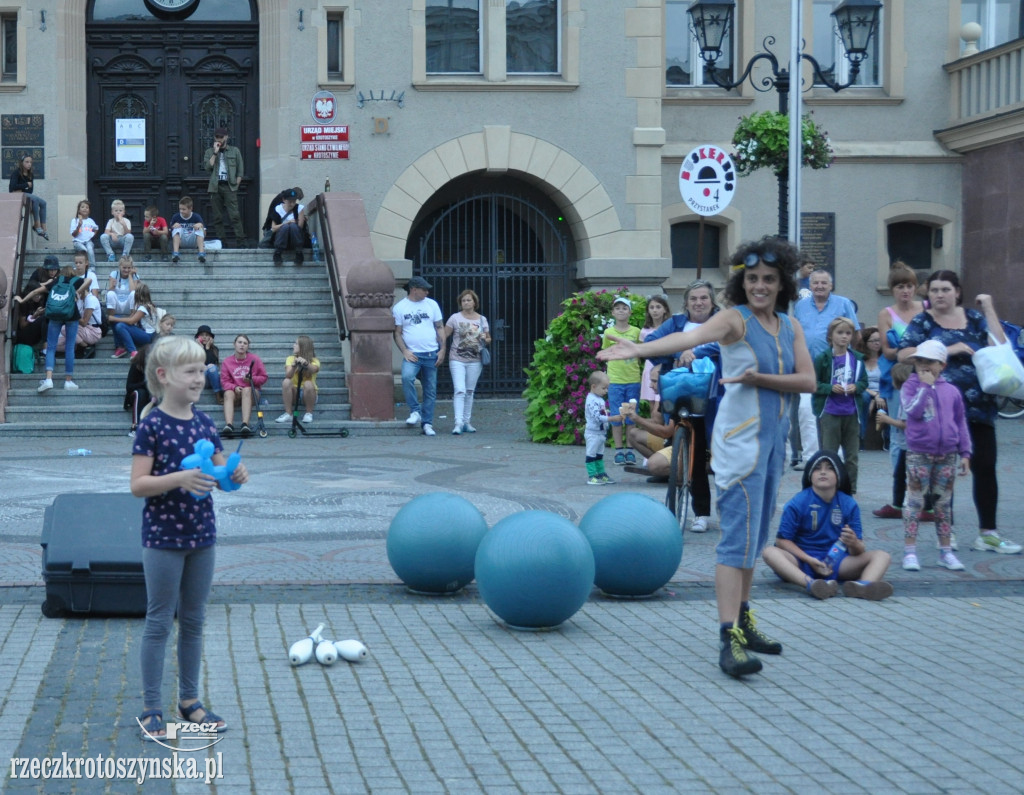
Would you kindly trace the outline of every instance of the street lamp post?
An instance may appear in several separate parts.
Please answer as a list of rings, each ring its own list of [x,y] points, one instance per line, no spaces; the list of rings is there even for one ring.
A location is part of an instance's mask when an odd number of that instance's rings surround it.
[[[733,27],[733,18],[736,5],[735,0],[696,0],[687,9],[691,22],[691,30],[698,42],[702,59],[708,68],[708,75],[715,84],[727,90],[735,89],[751,76],[751,85],[758,91],[768,91],[774,88],[778,94],[778,111],[784,115],[788,114],[791,83],[790,70],[780,64],[771,48],[775,43],[775,36],[766,36],[762,43],[763,51],[751,56],[738,80],[727,81],[720,78],[715,66],[722,53],[722,44]],[[875,32],[882,3],[878,0],[842,0],[832,13],[844,50],[845,57],[850,61],[848,82],[840,83],[828,75],[813,56],[801,51],[798,58],[811,64],[815,83],[820,83],[837,92],[854,85],[859,74],[861,64],[867,57],[871,40]],[[778,195],[779,237],[787,238],[789,223],[788,200],[790,179],[799,179],[799,174],[790,174],[788,168],[786,174],[778,174]],[[750,75],[754,66],[763,60],[771,68],[771,75],[756,80]],[[791,125],[801,123],[797,120],[790,120]]]

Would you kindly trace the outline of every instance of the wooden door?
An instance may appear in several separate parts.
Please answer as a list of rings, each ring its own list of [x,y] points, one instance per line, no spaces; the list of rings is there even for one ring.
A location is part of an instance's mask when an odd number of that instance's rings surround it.
[[[246,172],[239,193],[239,206],[247,236],[255,239],[259,228],[258,99],[258,23],[131,22],[125,24],[104,22],[87,24],[88,112],[89,191],[93,217],[102,227],[110,216],[110,202],[117,197],[123,201],[134,228],[141,230],[144,208],[153,203],[168,220],[176,211],[179,197],[190,195],[198,212],[213,225],[207,185],[210,173],[203,168],[202,154],[212,144],[214,129],[225,126],[231,133],[230,142],[242,150]],[[133,161],[118,144],[116,119],[145,119],[144,155]],[[224,227],[229,243],[234,240],[229,222]]]

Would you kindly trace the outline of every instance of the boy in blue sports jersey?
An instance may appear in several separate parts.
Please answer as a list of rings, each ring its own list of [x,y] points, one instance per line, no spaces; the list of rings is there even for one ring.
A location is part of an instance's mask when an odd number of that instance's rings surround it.
[[[849,493],[849,479],[837,453],[821,449],[808,461],[803,478],[804,489],[786,503],[774,546],[766,547],[762,554],[764,561],[782,580],[804,586],[809,594],[819,599],[827,599],[837,594],[841,580],[844,595],[878,602],[893,594],[893,585],[882,580],[891,562],[891,555],[881,550],[868,550],[863,540],[859,506]],[[845,544],[846,552],[834,567],[825,560],[837,539]]]

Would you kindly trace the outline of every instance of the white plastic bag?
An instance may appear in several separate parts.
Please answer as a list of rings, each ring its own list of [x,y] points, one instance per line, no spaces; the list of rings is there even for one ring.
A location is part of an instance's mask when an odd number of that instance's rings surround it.
[[[1024,366],[1018,358],[1010,342],[1006,342],[992,345],[980,349],[973,354],[973,361],[979,382],[983,391],[990,394],[1024,400]]]

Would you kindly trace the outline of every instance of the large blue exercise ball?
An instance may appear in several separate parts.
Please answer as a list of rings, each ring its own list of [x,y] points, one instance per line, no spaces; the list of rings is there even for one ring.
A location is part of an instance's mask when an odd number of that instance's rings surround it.
[[[683,538],[676,518],[663,504],[643,495],[631,493],[609,495],[591,507],[580,521],[580,529],[591,545],[595,560],[595,586],[608,595],[634,597],[649,596],[667,583],[678,569],[683,549]]]
[[[545,629],[555,627],[574,615],[587,600],[592,589],[594,576],[594,558],[590,545],[577,527],[564,517],[545,511],[533,510],[513,514],[499,521],[486,535],[477,550],[475,572],[480,596],[494,614],[510,627],[520,629]]]
[[[471,502],[457,495],[439,492],[417,496],[401,508],[390,524],[386,542],[387,557],[394,571],[411,591],[430,594],[453,593],[473,580],[475,558],[478,546],[488,530],[485,518]]]

